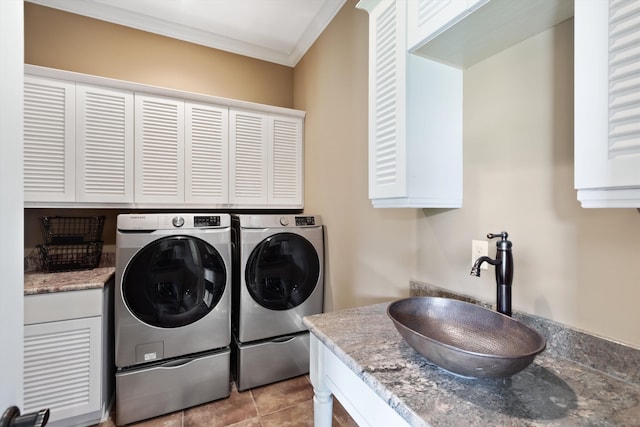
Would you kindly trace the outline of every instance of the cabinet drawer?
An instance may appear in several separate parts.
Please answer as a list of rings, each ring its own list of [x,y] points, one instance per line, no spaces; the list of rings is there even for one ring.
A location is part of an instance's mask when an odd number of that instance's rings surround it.
[[[32,295],[25,296],[24,301],[24,324],[26,325],[64,320],[98,316],[102,316],[102,289],[90,289],[88,290],[62,292]]]

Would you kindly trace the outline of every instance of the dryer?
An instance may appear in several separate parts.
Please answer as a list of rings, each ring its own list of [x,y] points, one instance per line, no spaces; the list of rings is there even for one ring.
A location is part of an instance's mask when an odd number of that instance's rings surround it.
[[[302,321],[303,317],[322,312],[324,295],[324,232],[320,217],[315,215],[233,215],[232,219],[235,248],[234,255],[234,271],[232,328],[234,337],[233,350],[233,368],[238,390],[243,390],[307,373],[309,368],[309,333]]]
[[[153,214],[120,214],[117,219],[116,252],[116,286],[114,307],[115,357],[116,369],[116,424],[122,425],[229,396],[230,390],[231,288],[232,263],[231,220],[229,214],[213,214],[173,213]]]

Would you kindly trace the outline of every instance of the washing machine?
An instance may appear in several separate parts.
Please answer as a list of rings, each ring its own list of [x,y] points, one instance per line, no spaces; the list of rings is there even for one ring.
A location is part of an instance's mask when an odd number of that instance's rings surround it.
[[[320,217],[315,215],[232,215],[234,248],[234,272],[232,326],[233,334],[233,369],[237,387],[241,391],[307,373],[309,369],[309,333],[302,321],[303,317],[323,312],[324,284],[324,232]]]
[[[116,365],[116,424],[122,425],[229,396],[230,392],[231,294],[232,259],[231,220],[228,214],[163,213],[159,214],[137,213],[118,215],[116,242],[116,286],[114,300],[115,361]]]

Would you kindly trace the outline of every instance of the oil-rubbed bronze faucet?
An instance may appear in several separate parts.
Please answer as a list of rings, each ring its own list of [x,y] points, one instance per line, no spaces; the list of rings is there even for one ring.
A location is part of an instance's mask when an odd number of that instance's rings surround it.
[[[480,277],[480,268],[483,262],[487,262],[495,267],[495,272],[497,288],[497,311],[506,315],[511,316],[512,312],[511,307],[511,292],[513,277],[513,269],[512,244],[508,239],[508,233],[504,231],[498,234],[488,233],[487,238],[492,239],[501,236],[501,240],[497,242],[496,258],[492,259],[486,256],[479,257],[475,262],[470,273],[473,276]]]

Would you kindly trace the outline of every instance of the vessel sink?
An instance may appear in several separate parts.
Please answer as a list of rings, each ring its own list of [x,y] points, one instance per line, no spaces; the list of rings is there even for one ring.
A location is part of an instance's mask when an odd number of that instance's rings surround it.
[[[448,298],[432,297],[413,297],[394,301],[388,306],[387,313],[404,340],[415,350],[431,362],[446,370],[462,376],[480,378],[497,378],[510,376],[526,368],[546,346],[546,339],[532,328],[510,317],[474,304]]]

